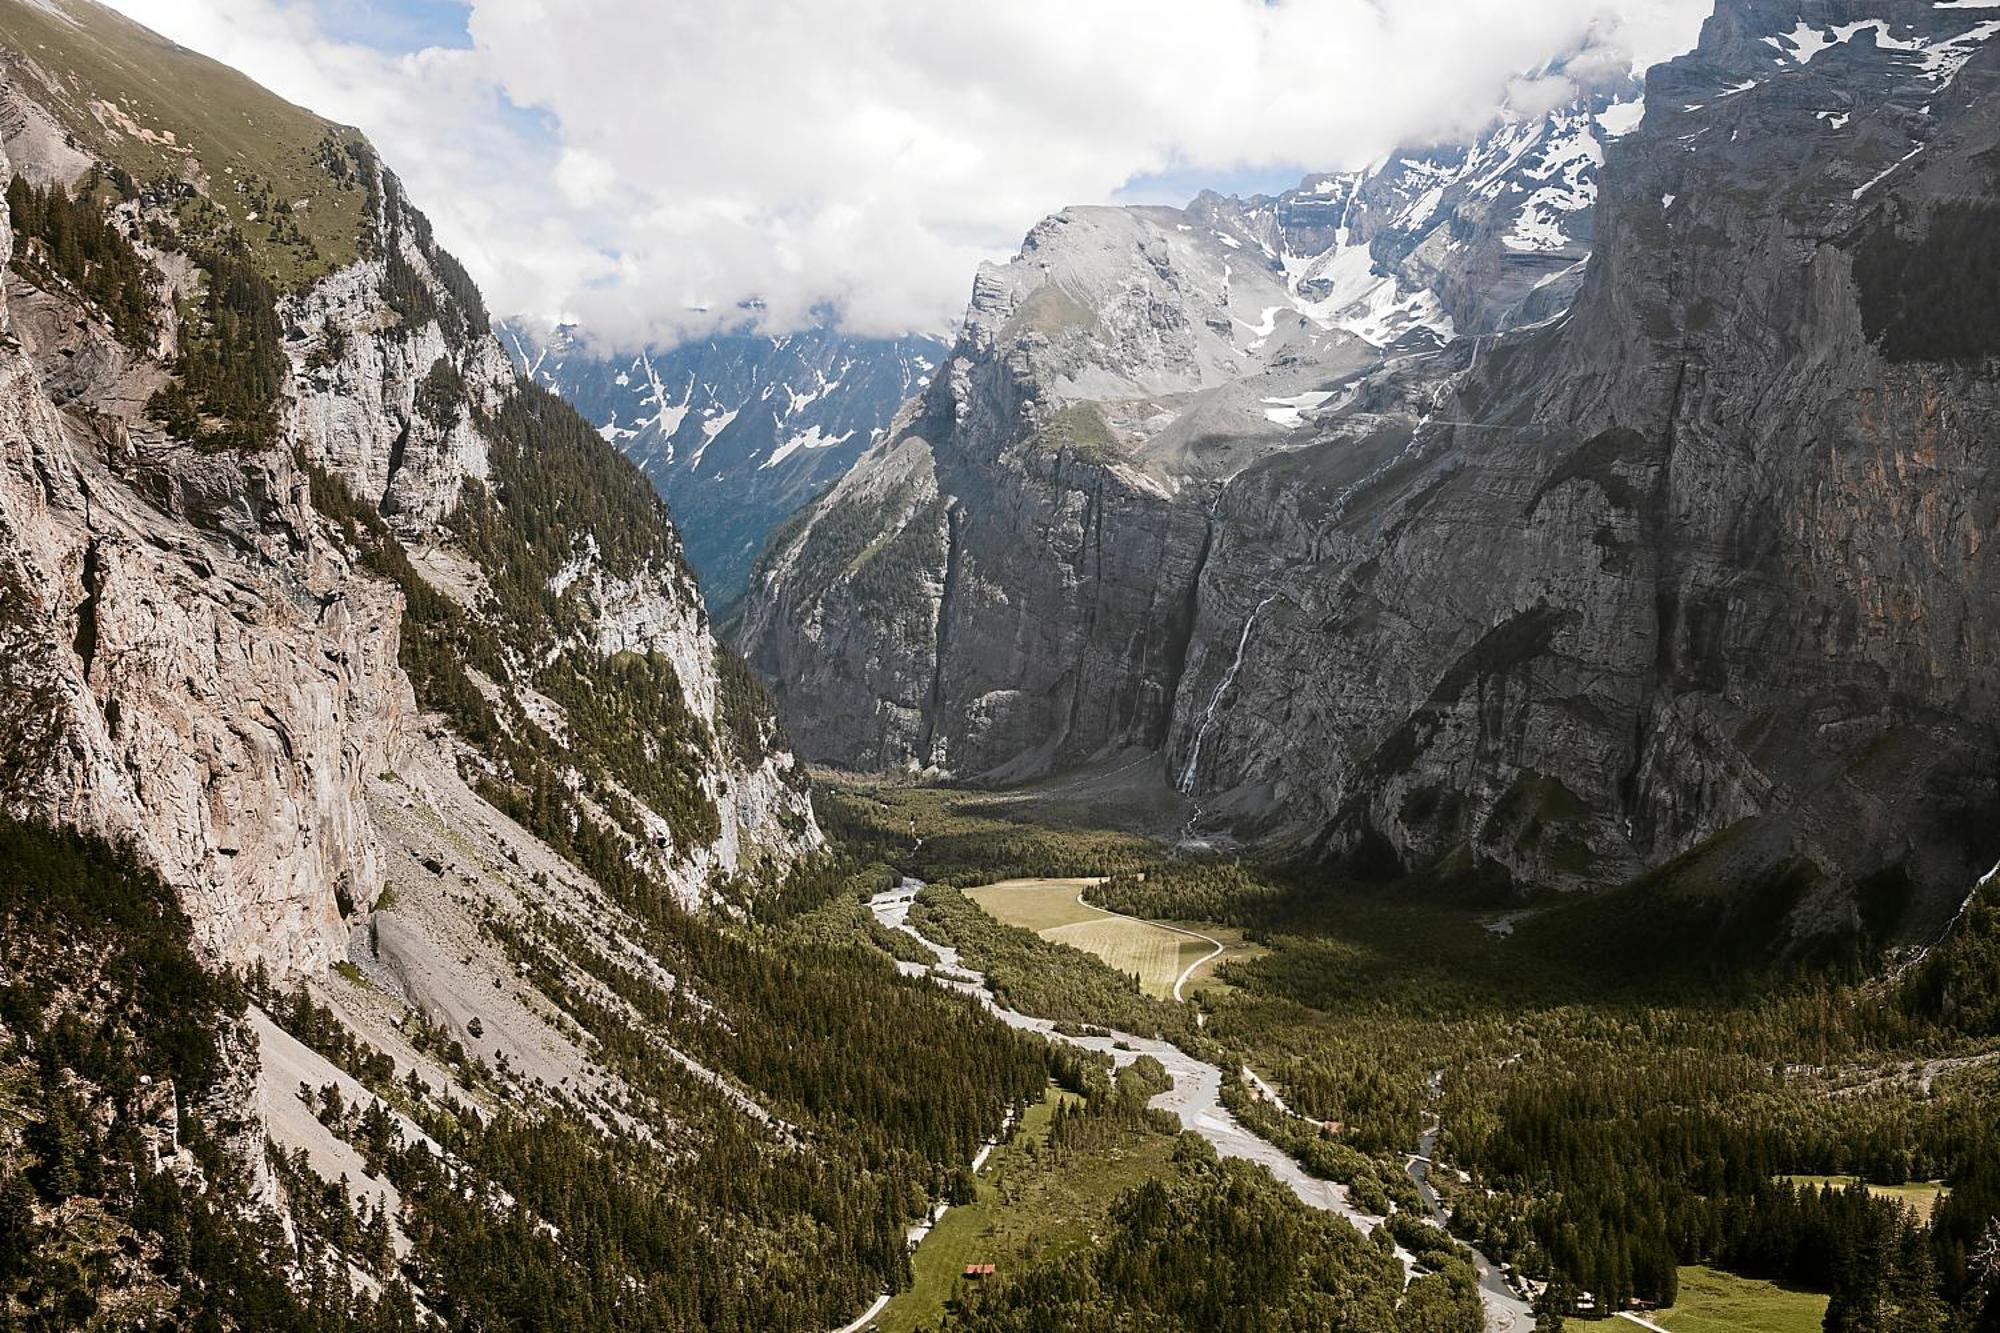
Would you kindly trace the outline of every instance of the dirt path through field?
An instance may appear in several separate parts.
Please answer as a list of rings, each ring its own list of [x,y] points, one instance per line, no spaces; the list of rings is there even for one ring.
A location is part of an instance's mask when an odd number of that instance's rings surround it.
[[[1205,956],[1187,965],[1174,980],[1171,992],[1173,999],[1178,1002],[1184,1001],[1183,988],[1196,970],[1222,955],[1226,947],[1219,941],[1199,932],[1159,922],[1147,921],[1086,903],[1080,891],[1076,896],[1077,903],[1107,916],[1162,929],[1207,944],[1211,951]]]
[[[1183,1002],[1197,973],[1225,955],[1232,947],[1213,935],[1189,927],[1136,917],[1090,904],[1083,895],[1103,882],[1100,878],[1075,877],[1007,880],[968,889],[965,895],[996,920],[1036,932],[1045,939],[1096,954],[1115,970],[1136,976],[1146,993]]]

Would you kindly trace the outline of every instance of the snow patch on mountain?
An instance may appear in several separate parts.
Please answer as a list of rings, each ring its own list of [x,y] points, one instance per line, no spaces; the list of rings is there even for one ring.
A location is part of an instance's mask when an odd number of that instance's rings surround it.
[[[769,529],[828,485],[883,428],[901,403],[927,383],[944,356],[945,344],[932,338],[858,339],[820,328],[769,336],[748,332],[677,346],[628,350],[596,349],[578,328],[537,331],[510,325],[505,339],[520,368],[573,402],[605,438],[640,464],[673,511],[689,558],[712,605],[722,607],[739,595],[749,566]]]
[[[1249,201],[1282,218],[1276,253],[1294,309],[1320,329],[1343,331],[1383,347],[1418,333],[1447,342],[1466,326],[1491,327],[1473,290],[1475,270],[1489,274],[1511,254],[1534,266],[1519,282],[1522,294],[1541,290],[1587,254],[1604,141],[1633,131],[1644,116],[1644,103],[1633,86],[1622,86],[1537,116],[1506,116],[1469,146],[1398,152],[1364,171],[1312,177],[1276,201]],[[1251,330],[1261,339],[1271,337],[1270,312]]]
[[[781,465],[798,450],[821,450],[842,444],[853,437],[855,432],[851,429],[838,435],[828,435],[816,423],[804,432],[789,436],[772,454],[768,460],[759,465],[759,470],[764,471]]]
[[[1273,423],[1288,427],[1302,426],[1304,411],[1320,407],[1335,396],[1333,391],[1309,391],[1285,397],[1268,397],[1261,400],[1266,418]]]
[[[711,410],[704,413],[700,426],[703,438],[690,461],[690,471],[698,471],[710,444],[738,418],[741,409]]]
[[[1867,31],[1879,50],[1920,55],[1919,67],[1927,78],[1942,85],[1949,83],[1985,42],[2000,32],[2000,21],[1988,21],[1949,38],[1935,39],[1915,32],[1908,24],[1894,24],[1887,19],[1874,18],[1836,25],[1814,25],[1801,21],[1791,32],[1764,37],[1764,42],[1789,55],[1798,65],[1807,65],[1824,52],[1848,43]],[[1949,0],[1931,6],[1935,9],[1986,9],[2000,7],[2000,0]]]
[[[1603,152],[1588,120],[1566,125],[1544,153],[1541,164],[1525,173],[1532,180],[1549,182],[1538,189],[1523,204],[1515,225],[1503,240],[1510,249],[1528,251],[1562,250],[1570,241],[1563,229],[1563,216],[1592,207],[1596,197],[1596,172],[1603,164]]]
[[[1597,125],[1605,137],[1618,138],[1630,133],[1639,127],[1643,120],[1645,105],[1643,97],[1615,102],[1596,115]]]

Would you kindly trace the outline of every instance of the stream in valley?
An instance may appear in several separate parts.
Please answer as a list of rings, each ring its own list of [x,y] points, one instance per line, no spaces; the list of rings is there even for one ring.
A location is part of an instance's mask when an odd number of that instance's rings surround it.
[[[1262,1165],[1306,1205],[1337,1214],[1366,1234],[1384,1221],[1351,1205],[1345,1187],[1309,1174],[1289,1154],[1242,1126],[1219,1100],[1225,1076],[1220,1067],[1195,1058],[1168,1041],[1093,1026],[1101,1035],[1070,1036],[1057,1031],[1055,1023],[998,1005],[982,974],[963,965],[957,949],[929,940],[908,923],[910,908],[924,884],[906,877],[898,888],[876,895],[868,904],[879,923],[910,936],[936,957],[933,964],[899,961],[897,967],[907,975],[924,976],[973,997],[1008,1026],[1110,1056],[1119,1068],[1146,1054],[1158,1059],[1173,1080],[1173,1087],[1152,1098],[1150,1106],[1172,1112],[1184,1127],[1207,1139],[1221,1157],[1245,1159]],[[1494,1265],[1475,1253],[1488,1333],[1524,1333],[1535,1326],[1529,1306],[1503,1284]],[[1412,1172],[1429,1203],[1435,1198],[1412,1162]],[[1426,1164],[1434,1128],[1420,1145],[1420,1156]],[[1412,1258],[1399,1247],[1398,1254],[1408,1266]]]

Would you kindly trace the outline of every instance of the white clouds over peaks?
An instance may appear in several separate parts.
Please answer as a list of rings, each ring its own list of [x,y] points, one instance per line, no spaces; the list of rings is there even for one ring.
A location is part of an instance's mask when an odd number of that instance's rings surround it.
[[[334,38],[328,14],[357,0],[113,0],[120,8],[177,40],[238,66],[284,95],[367,132],[486,290],[495,311],[573,316],[615,342],[670,338],[758,298],[772,326],[794,325],[830,305],[858,332],[942,327],[958,317],[977,261],[1011,253],[1030,224],[1064,204],[1109,200],[1137,177],[1210,172],[1222,183],[1252,169],[1342,169],[1376,158],[1398,143],[1470,134],[1511,94],[1548,98],[1561,91],[1522,75],[1578,51],[1651,63],[1691,44],[1707,0],[1064,0],[671,0],[469,0],[470,47],[393,55]]]

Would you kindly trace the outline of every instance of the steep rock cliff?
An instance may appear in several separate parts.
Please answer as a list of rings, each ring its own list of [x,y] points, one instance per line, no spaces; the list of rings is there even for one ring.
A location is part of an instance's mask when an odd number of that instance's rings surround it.
[[[1726,886],[1786,875],[1800,886],[1800,930],[1921,931],[1942,917],[1990,856],[1995,750],[1990,602],[1996,589],[1983,537],[1995,499],[1980,443],[1993,429],[1990,325],[1967,321],[1985,270],[1958,216],[1991,212],[1996,62],[1990,19],[1937,6],[1721,5],[1695,52],[1649,74],[1643,124],[1609,146],[1589,273],[1570,316],[1552,327],[1449,353],[1377,387],[1316,446],[1249,474],[1226,495],[1223,537],[1203,589],[1202,686],[1183,695],[1172,763],[1204,800],[1352,852],[1379,838],[1407,865],[1467,869],[1485,861],[1531,882],[1605,883],[1672,862],[1675,877]],[[1900,323],[1963,327],[1947,345],[1899,337]],[[1933,266],[1958,289],[1921,310]]]
[[[408,668],[443,678],[412,657],[414,632],[487,647],[470,668],[511,751],[468,736],[460,762],[499,798],[537,781],[566,784],[635,867],[659,876],[685,904],[707,902],[719,878],[783,870],[819,843],[798,771],[771,721],[718,652],[663,507],[589,430],[519,385],[470,284],[363,142],[104,11],[11,6],[4,15],[5,153],[25,177],[17,203],[86,193],[119,239],[101,245],[137,257],[144,303],[118,304],[97,289],[117,260],[65,261],[13,221],[1,367],[4,687],[19,720],[6,754],[6,808],[133,842],[185,899],[198,943],[216,960],[309,975],[346,954],[351,924],[385,884],[384,849],[364,792],[420,735]],[[678,707],[581,737],[549,698],[552,671],[583,682],[636,661],[676,688]],[[243,144],[193,88],[225,108],[254,95],[262,134]],[[540,431],[579,453],[581,477],[534,469]],[[533,589],[508,586],[530,566],[551,571]],[[431,619],[405,614],[412,591],[423,593]],[[670,772],[642,793],[630,773]],[[529,754],[550,756],[547,774],[522,769]]]
[[[1369,171],[1312,178],[1278,198],[1199,197],[1189,208],[1071,208],[1036,226],[1013,263],[981,270],[960,340],[938,378],[827,496],[775,533],[732,632],[778,693],[791,731],[813,756],[1002,781],[1046,772],[1125,747],[1167,744],[1196,618],[1198,582],[1211,548],[1219,487],[1255,461],[1311,443],[1311,420],[1336,407],[1381,359],[1434,349],[1460,326],[1486,330],[1559,310],[1587,246],[1601,124],[1631,90],[1617,80],[1545,115],[1507,117],[1475,145],[1401,152]]]
[[[1368,181],[1322,178],[1261,211],[1206,198],[1185,216],[1128,214],[1122,280],[1091,285],[1043,259],[1050,223],[1004,273],[984,276],[953,365],[896,436],[800,523],[754,589],[741,640],[801,720],[838,691],[842,710],[879,698],[875,723],[800,734],[812,749],[854,762],[924,765],[995,780],[1051,770],[1127,744],[1158,748],[1160,775],[1193,803],[1194,829],[1265,838],[1378,873],[1566,886],[1611,885],[1650,872],[1701,890],[1771,888],[1800,932],[1912,938],[1942,919],[1996,852],[1990,479],[1980,442],[1993,431],[1991,276],[1978,239],[1993,217],[1998,23],[1972,6],[1725,2],[1692,53],[1649,72],[1644,97],[1603,106],[1589,149],[1549,132],[1521,167],[1554,192],[1501,223],[1481,185],[1435,187],[1436,159],[1400,155]],[[1283,298],[1224,308],[1171,247],[1215,232],[1235,288],[1247,254],[1276,249]],[[1459,189],[1451,226],[1368,232],[1372,198],[1442,206]],[[1535,276],[1500,277],[1492,238],[1548,236],[1562,236]],[[1555,208],[1566,166],[1603,155],[1591,212]],[[911,574],[865,587],[873,562],[909,540]],[[1278,337],[1297,319],[1315,341],[1274,354],[1232,322]],[[1314,259],[1270,240],[1280,226],[1324,244]],[[1448,158],[1478,182],[1487,148]],[[1282,429],[1258,435],[1249,404]]]

